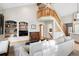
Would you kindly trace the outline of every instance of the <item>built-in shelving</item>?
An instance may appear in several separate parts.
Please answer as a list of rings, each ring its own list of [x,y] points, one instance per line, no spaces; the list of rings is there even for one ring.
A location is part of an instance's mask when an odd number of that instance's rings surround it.
[[[19,36],[28,36],[28,23],[26,22],[19,22]]]
[[[17,22],[13,21],[6,21],[5,24],[5,37],[16,36],[17,36]]]

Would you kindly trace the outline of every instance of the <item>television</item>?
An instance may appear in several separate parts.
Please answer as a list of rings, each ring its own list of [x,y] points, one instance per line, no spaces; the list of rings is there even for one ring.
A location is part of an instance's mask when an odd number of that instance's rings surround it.
[[[19,31],[19,36],[28,36],[28,31]]]

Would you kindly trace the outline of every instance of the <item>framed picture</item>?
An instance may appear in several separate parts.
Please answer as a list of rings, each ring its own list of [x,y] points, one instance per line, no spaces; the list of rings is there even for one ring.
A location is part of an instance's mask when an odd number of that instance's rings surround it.
[[[52,32],[52,28],[51,29],[50,27],[49,32]]]
[[[32,29],[36,29],[36,25],[34,24],[32,24],[31,27]]]

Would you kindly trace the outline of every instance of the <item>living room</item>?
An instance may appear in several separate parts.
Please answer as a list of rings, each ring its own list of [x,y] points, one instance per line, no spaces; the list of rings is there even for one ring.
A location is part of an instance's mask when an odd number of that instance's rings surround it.
[[[0,47],[2,47],[1,51],[0,55],[15,56],[31,56],[29,55],[34,56],[77,56],[79,55],[78,51],[79,53],[78,43],[79,39],[78,41],[78,17],[79,17],[77,13],[79,11],[78,6],[79,4],[75,3],[65,3],[67,4],[61,3],[36,3],[38,4],[34,3],[1,3],[0,6],[0,17],[1,15],[0,20],[1,18],[0,23],[1,21],[0,26],[0,41],[2,41],[2,43],[0,43],[1,44]],[[43,43],[44,45],[44,46],[42,45]],[[74,14],[75,16],[72,15]],[[3,47],[4,45],[4,49]],[[6,49],[6,53],[5,51]]]

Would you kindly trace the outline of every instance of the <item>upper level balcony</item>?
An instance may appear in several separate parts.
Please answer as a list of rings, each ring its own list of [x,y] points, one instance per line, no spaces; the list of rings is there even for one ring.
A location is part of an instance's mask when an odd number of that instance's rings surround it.
[[[61,20],[59,16],[56,12],[57,11],[50,9],[52,8],[46,7],[44,8],[42,8],[38,9],[37,13],[37,17],[39,21],[51,21],[49,20],[54,21],[55,21],[63,32],[66,34],[64,35],[68,35],[68,31],[66,26],[62,20]]]

